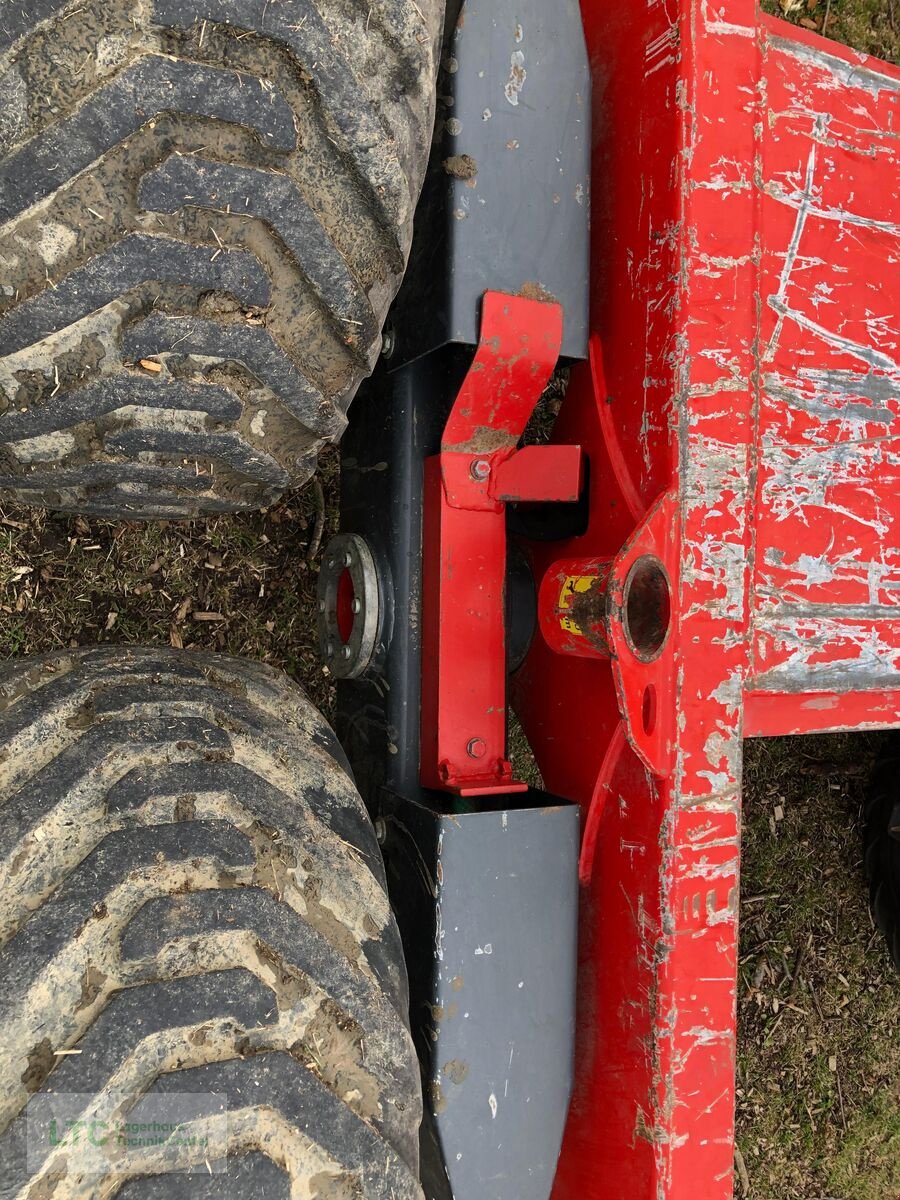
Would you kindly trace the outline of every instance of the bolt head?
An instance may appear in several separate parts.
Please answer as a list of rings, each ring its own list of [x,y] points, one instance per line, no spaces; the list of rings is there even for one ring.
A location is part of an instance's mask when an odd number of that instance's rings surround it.
[[[491,465],[489,461],[485,459],[476,459],[471,462],[470,471],[471,475],[474,480],[482,482],[490,477],[491,471]]]
[[[483,758],[487,750],[486,742],[482,738],[477,737],[470,739],[467,745],[467,752],[470,757],[474,759],[479,759]]]
[[[342,656],[344,660],[350,660],[352,653],[352,651],[350,646],[345,645],[342,649]]]
[[[359,614],[362,609],[362,603],[359,598],[355,598],[352,602],[351,609],[354,614]]]

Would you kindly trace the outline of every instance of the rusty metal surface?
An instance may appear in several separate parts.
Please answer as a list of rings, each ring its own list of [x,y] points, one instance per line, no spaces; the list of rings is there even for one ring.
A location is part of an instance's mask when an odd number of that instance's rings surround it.
[[[753,0],[683,0],[645,6],[581,3],[594,75],[593,294],[591,362],[576,369],[553,439],[582,445],[590,459],[590,524],[584,536],[528,549],[550,609],[541,612],[542,629],[560,613],[559,579],[604,574],[609,653],[575,653],[553,636],[537,638],[515,682],[515,703],[550,789],[583,805],[579,1052],[575,1095],[554,1196],[559,1200],[725,1200],[732,1192],[736,970],[741,767],[743,736],[900,724],[900,553],[898,547],[900,212],[897,184],[900,72],[758,14]],[[640,556],[663,564],[672,606],[664,649],[650,662],[627,635],[627,577]]]

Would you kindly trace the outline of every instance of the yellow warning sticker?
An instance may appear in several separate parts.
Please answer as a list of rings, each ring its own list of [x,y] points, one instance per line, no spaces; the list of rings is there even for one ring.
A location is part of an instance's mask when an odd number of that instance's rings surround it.
[[[589,592],[596,582],[598,577],[591,575],[584,575],[580,576],[568,576],[565,580],[561,589],[558,605],[558,611],[560,628],[568,634],[581,637],[586,636],[582,630],[566,613],[572,606],[576,595]]]

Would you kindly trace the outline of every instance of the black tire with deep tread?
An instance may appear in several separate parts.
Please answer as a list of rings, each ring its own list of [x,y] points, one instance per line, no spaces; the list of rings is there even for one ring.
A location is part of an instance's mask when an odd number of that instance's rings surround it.
[[[865,861],[870,884],[871,905],[876,922],[886,937],[889,951],[896,969],[900,972],[900,734],[891,734],[874,772],[866,803],[865,822]]]
[[[175,518],[264,506],[310,477],[321,447],[341,434],[348,404],[379,353],[383,320],[402,276],[411,241],[412,219],[431,145],[436,67],[444,0],[11,0],[0,0],[0,499],[128,519]]]
[[[214,656],[104,648],[21,660],[0,670],[0,1162],[0,1195],[84,1198],[117,1193],[126,1200],[207,1196],[212,1200],[270,1200],[299,1193],[334,1200],[422,1200],[418,1180],[419,1073],[408,1028],[406,975],[374,831],[331,732],[297,687],[269,668]],[[195,1109],[186,1131],[211,1134],[210,1146],[181,1154],[200,1174],[174,1174],[171,1147],[131,1152],[114,1167],[86,1144],[49,1147],[44,1114],[50,1097],[76,1096],[75,1117],[108,1122],[157,1120],[166,1097],[191,1092]]]

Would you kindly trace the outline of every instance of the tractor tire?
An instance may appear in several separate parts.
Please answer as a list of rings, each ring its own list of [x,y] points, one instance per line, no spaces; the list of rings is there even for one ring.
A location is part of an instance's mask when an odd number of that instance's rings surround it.
[[[182,518],[265,506],[314,473],[319,449],[341,436],[348,404],[380,353],[382,324],[406,267],[414,212],[431,145],[443,0],[25,0],[3,4],[0,34],[0,499],[112,518]]]
[[[865,863],[870,885],[871,906],[877,924],[886,937],[890,954],[896,969],[900,972],[900,735],[890,735],[886,749],[875,769],[866,803],[865,820]]]
[[[300,690],[271,669],[216,656],[103,648],[21,660],[0,672],[0,1155],[0,1197],[83,1198],[265,1200],[300,1195],[332,1200],[422,1200],[418,1180],[419,1072],[409,1031],[406,972],[374,831],[333,735]],[[158,1123],[179,1124],[178,1143],[119,1145],[126,1121],[128,1131]]]

